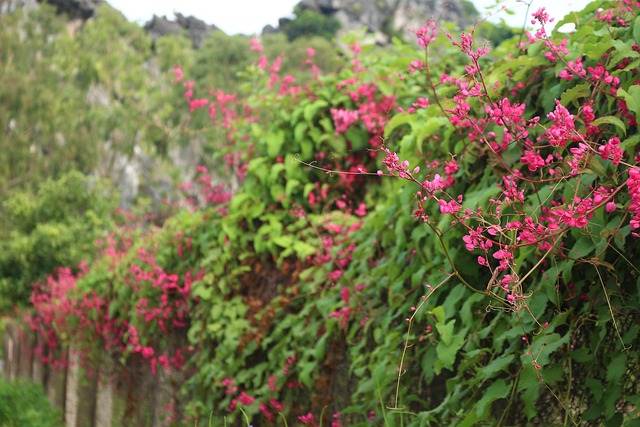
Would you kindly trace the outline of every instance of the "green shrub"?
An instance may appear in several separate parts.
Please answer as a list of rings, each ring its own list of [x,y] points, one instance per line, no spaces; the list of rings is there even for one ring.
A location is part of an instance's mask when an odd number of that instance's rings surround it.
[[[58,409],[53,408],[47,399],[43,389],[41,386],[24,381],[12,382],[0,381],[0,425],[7,427],[49,427],[64,426],[62,419],[62,415]]]
[[[305,9],[298,14],[294,20],[286,24],[284,30],[289,40],[292,41],[300,37],[319,36],[328,39],[332,39],[340,28],[340,23],[334,18],[326,16],[309,9]]]

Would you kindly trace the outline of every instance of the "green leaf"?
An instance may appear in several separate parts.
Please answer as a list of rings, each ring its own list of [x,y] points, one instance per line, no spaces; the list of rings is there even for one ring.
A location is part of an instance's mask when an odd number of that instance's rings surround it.
[[[437,323],[444,324],[446,318],[445,315],[445,311],[443,307],[442,306],[438,306],[431,310],[431,313],[436,317]]]
[[[373,377],[376,382],[376,384],[380,387],[387,383],[390,373],[390,371],[387,366],[383,363],[376,365],[373,371]]]
[[[574,87],[569,89],[562,94],[561,101],[562,105],[568,105],[575,100],[582,98],[588,98],[591,93],[589,89],[591,87],[587,84],[579,84]]]
[[[294,241],[292,236],[288,235],[284,235],[282,236],[278,236],[272,237],[272,241],[277,245],[284,248],[287,248],[292,246]]]
[[[301,152],[301,159],[312,159],[314,154],[315,146],[314,142],[311,140],[305,140],[300,142]],[[305,160],[308,161],[310,160]]]
[[[351,143],[353,151],[365,149],[365,148],[369,147],[369,140],[370,136],[368,132],[363,132],[361,128],[351,127],[345,132],[344,137]],[[345,151],[344,142],[340,141],[340,152]],[[339,140],[338,138],[332,138],[331,142]]]
[[[540,366],[544,367],[549,364],[550,357],[554,351],[561,347],[569,341],[570,334],[561,335],[557,333],[553,333],[545,335],[536,336],[531,347],[532,354],[538,354],[537,359],[536,359]],[[530,358],[525,355],[521,358],[524,363],[530,362]]]
[[[618,89],[617,95],[624,99],[626,102],[628,110],[635,114],[637,120],[640,118],[640,86],[634,85],[629,88],[628,92],[623,89]]]
[[[309,195],[315,188],[315,187],[314,183],[307,183],[306,185],[305,183],[303,194],[304,198],[306,199]]]
[[[280,185],[272,185],[270,189],[270,193],[273,199],[280,202],[285,198],[285,191],[284,186]]]
[[[200,283],[196,286],[194,286],[192,292],[194,296],[199,297],[203,300],[207,301],[211,299],[212,293],[212,287],[208,286],[206,286],[202,283]]]
[[[614,116],[605,116],[599,118],[595,120],[590,124],[593,126],[599,126],[602,124],[610,124],[614,125],[620,129],[626,137],[626,127],[624,123],[618,118]],[[620,94],[621,89],[618,93]]]
[[[399,113],[394,115],[387,123],[385,127],[384,134],[385,139],[398,127],[404,124],[411,122],[415,117],[411,114],[404,112],[406,113]]]
[[[603,392],[603,402],[605,407],[604,414],[605,419],[611,419],[616,412],[616,404],[622,396],[622,388],[620,384],[610,384]]]
[[[447,345],[450,344],[453,338],[453,332],[456,320],[454,319],[449,322],[445,323],[440,323],[440,322],[436,324],[436,328],[438,332],[443,343]]]
[[[305,242],[298,241],[293,244],[293,248],[295,251],[299,259],[304,260],[309,256],[314,255],[317,251],[315,247]]]
[[[416,137],[416,142],[419,150],[421,151],[422,145],[423,140],[428,137],[432,135],[442,128],[450,125],[450,120],[446,117],[442,117],[437,116],[433,117],[428,117],[426,122],[421,123],[414,126],[412,122],[413,133]]]
[[[294,131],[294,141],[300,144],[301,144],[305,141],[306,133],[306,132],[308,128],[308,124],[304,122],[300,122],[295,126]]]
[[[528,419],[532,419],[538,415],[538,407],[536,403],[540,394],[541,384],[536,377],[536,383],[532,386],[527,388],[522,395],[522,400],[521,400],[524,404],[524,413]],[[531,368],[532,370],[535,368]]]
[[[596,173],[599,177],[607,179],[608,175],[605,168],[605,167],[598,157],[592,156],[589,162],[589,169]]]
[[[305,363],[301,363],[300,371],[299,376],[300,381],[308,388],[313,388],[313,381],[312,376],[313,372],[317,369],[317,365],[307,362]]]
[[[503,370],[508,367],[515,358],[515,355],[511,354],[506,354],[502,356],[495,359],[487,365],[479,369],[478,373],[480,377],[488,379],[494,376],[494,374]]]
[[[627,354],[623,353],[618,353],[608,364],[607,375],[607,379],[609,383],[614,384],[618,384],[621,380],[627,370]]]
[[[407,134],[401,139],[400,144],[400,153],[399,151],[400,156],[408,156],[417,149],[416,144],[416,137],[412,134]]]
[[[453,370],[453,366],[455,362],[457,354],[464,344],[464,338],[469,328],[460,329],[454,336],[452,333],[453,324],[455,319],[450,322],[451,326],[451,331],[447,331],[449,334],[448,344],[443,341],[445,340],[440,341],[436,347],[436,353],[438,358],[434,366],[434,370],[438,375],[443,367],[449,370]]]
[[[316,360],[324,360],[324,359],[326,352],[326,343],[328,335],[328,334],[325,333],[316,343],[313,351],[313,355]]]
[[[284,130],[278,129],[277,131],[269,133],[266,138],[267,150],[270,157],[275,157],[280,154],[285,141],[285,135]]]
[[[612,63],[618,63],[627,58],[634,57],[638,57],[638,52],[634,51],[632,46],[633,44],[631,40],[626,42],[616,39],[611,42],[614,48],[614,55],[611,59]]]
[[[588,348],[583,347],[578,349],[570,353],[571,358],[581,363],[587,362],[593,358],[593,355],[590,353]]]
[[[627,152],[628,155],[632,156],[636,147],[640,141],[640,133],[636,133],[628,138],[621,142],[620,147]]]
[[[454,362],[455,362],[458,351],[462,346],[464,342],[464,338],[460,335],[456,335],[451,341],[450,345],[447,345],[442,342],[438,343],[436,347],[436,351],[438,358],[434,367],[434,371],[438,374],[440,373],[442,368],[445,368],[452,371]]]
[[[499,399],[506,398],[510,391],[510,386],[506,384],[505,380],[499,379],[491,384],[484,392],[482,397],[476,405],[476,412],[479,417],[484,417],[493,402]]]
[[[317,100],[303,109],[304,111],[303,115],[306,122],[311,122],[314,116],[323,108],[327,107],[329,105],[327,101],[323,100]]]
[[[604,31],[593,33],[591,37],[587,37],[584,39],[588,42],[583,45],[583,51],[589,58],[597,60],[601,58],[604,53],[611,49],[611,45],[613,41],[610,34]],[[593,27],[587,26],[583,27],[585,31],[593,31]]]
[[[476,425],[480,421],[482,421],[478,414],[477,415],[477,411],[472,411],[467,414],[467,415],[461,422],[456,425],[459,427],[468,427]]]
[[[301,182],[299,180],[295,179],[291,179],[287,181],[285,189],[285,193],[287,197],[291,197],[291,196],[296,190],[300,188],[300,186]]]
[[[572,257],[579,258],[585,258],[596,248],[593,242],[588,236],[584,236],[578,240],[571,250]]]

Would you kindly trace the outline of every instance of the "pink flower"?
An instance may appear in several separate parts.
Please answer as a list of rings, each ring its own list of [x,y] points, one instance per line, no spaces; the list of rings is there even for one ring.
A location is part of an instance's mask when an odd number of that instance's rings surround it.
[[[457,163],[455,158],[454,158],[450,161],[445,163],[444,170],[445,174],[449,176],[451,176],[455,174],[459,169],[459,167]]]
[[[263,70],[266,68],[268,61],[267,56],[265,55],[261,55],[258,61],[258,65],[259,69]]]
[[[174,73],[176,77],[175,76],[174,82],[181,82],[184,76],[182,69],[178,66],[175,66],[173,70],[173,74]]]
[[[335,270],[328,274],[328,276],[329,280],[336,281],[342,276],[343,272],[340,270]]]
[[[306,425],[312,425],[315,423],[315,419],[313,414],[311,413],[307,413],[309,414],[299,416],[298,419],[303,423]]]
[[[266,404],[264,403],[260,403],[259,405],[259,409],[268,421],[273,421],[274,417],[274,416],[268,408]]]
[[[635,167],[629,170],[629,177],[626,183],[628,188],[629,195],[631,196],[631,203],[628,208],[629,212],[634,214],[634,216],[630,221],[630,226],[632,230],[640,229],[640,170]],[[633,232],[634,237],[638,237],[638,233]]]
[[[578,175],[580,166],[589,150],[589,146],[583,143],[579,143],[578,147],[574,147],[569,150],[573,154],[573,158],[567,161],[567,163],[571,168],[570,175],[573,176]]]
[[[365,216],[367,212],[366,210],[366,206],[364,203],[360,203],[360,204],[354,213],[355,215],[360,216]]]
[[[547,117],[552,120],[553,124],[549,128],[542,136],[547,138],[552,146],[559,147],[564,147],[568,141],[571,141],[571,137],[575,132],[574,116],[570,114],[566,108],[556,98],[556,109],[548,114]]]
[[[528,165],[528,170],[531,172],[537,171],[536,170],[545,166],[544,160],[538,153],[531,150],[525,150],[524,155],[520,158],[520,162]]]
[[[617,208],[616,203],[613,201],[611,201],[607,203],[605,207],[606,212],[610,213],[614,212]]]
[[[269,69],[270,72],[273,73],[278,73],[280,70],[282,59],[281,55],[280,57],[279,55],[274,61]]]
[[[432,20],[419,29],[414,31],[414,33],[418,40],[418,44],[423,48],[427,48],[429,44],[436,40],[435,36],[436,36],[438,32],[436,28],[436,21]]]
[[[544,7],[543,7],[541,8],[540,8],[534,13],[532,15],[534,19],[531,20],[531,23],[535,25],[536,21],[542,24],[550,23],[554,21],[554,18],[549,18],[549,16]]]
[[[620,146],[620,140],[618,137],[614,137],[609,139],[607,143],[597,148],[599,152],[601,158],[605,160],[611,159],[613,165],[618,165],[623,157],[624,153],[623,149]]]
[[[423,188],[429,192],[432,192],[442,190],[445,186],[445,181],[442,176],[438,175],[440,174],[435,174],[433,180],[431,181],[426,180],[423,184]]]
[[[334,122],[335,134],[338,135],[346,132],[350,126],[354,124],[359,118],[359,112],[355,110],[338,109],[332,108],[330,112]]]
[[[280,402],[274,399],[271,399],[270,402],[271,406],[275,409],[280,412],[283,412],[284,410],[284,405]]]
[[[241,392],[238,398],[239,402],[246,406],[251,405],[255,400],[256,399],[252,397],[247,394],[243,391],[244,392]]]
[[[146,359],[151,358],[154,354],[154,349],[150,347],[143,347],[141,351],[141,355]]]
[[[259,40],[254,38],[255,39],[250,39],[249,44],[250,42],[250,50],[252,51],[261,52],[263,51],[263,47],[260,42]]]
[[[204,98],[200,99],[195,99],[190,101],[190,103],[189,108],[190,112],[194,112],[196,109],[201,108],[208,104],[208,100]]]
[[[444,214],[455,214],[460,211],[461,207],[456,201],[452,200],[448,202],[447,202],[443,200],[438,200],[438,203],[440,207],[440,212]]]
[[[409,74],[412,74],[420,70],[424,67],[423,62],[419,60],[415,60],[417,61],[412,61],[409,66],[408,69]]]
[[[493,254],[494,258],[500,261],[500,265],[496,269],[500,271],[505,271],[513,264],[514,254],[506,249],[500,249]]]

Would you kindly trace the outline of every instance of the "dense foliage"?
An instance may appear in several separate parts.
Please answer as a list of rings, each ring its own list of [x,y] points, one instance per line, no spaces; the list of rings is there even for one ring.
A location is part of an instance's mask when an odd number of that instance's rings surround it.
[[[330,40],[335,37],[336,33],[340,28],[340,23],[336,18],[327,16],[306,7],[303,3],[299,3],[294,10],[295,15],[294,19],[285,21],[282,29],[291,42],[302,37],[317,36]]]
[[[105,168],[114,161],[109,155],[132,152],[138,131],[150,141],[149,126],[138,126],[144,105],[139,109],[134,99],[144,93],[144,100],[153,99],[155,90],[145,82],[149,74],[141,66],[149,57],[150,42],[141,29],[134,24],[127,23],[119,13],[106,6],[101,9],[101,19],[88,22],[78,35],[72,36],[65,29],[65,18],[54,15],[54,8],[45,5],[34,10],[1,16],[2,24],[0,32],[0,57],[3,67],[0,73],[0,127],[4,130],[0,142],[0,165],[3,194],[22,188],[35,189],[38,183],[48,178],[56,178],[73,169],[86,173],[93,172],[99,165]],[[110,141],[110,149],[100,145],[97,141]],[[130,71],[124,76],[117,72],[125,68]],[[130,117],[134,111],[138,117]],[[101,176],[109,176],[106,170]],[[117,34],[110,33],[117,28]]]
[[[57,409],[52,408],[41,386],[28,383],[24,381],[12,382],[0,381],[0,422],[3,426],[10,427],[63,427],[62,416]]]
[[[3,224],[9,231],[0,242],[0,296],[0,310],[12,308],[15,303],[28,300],[32,290],[33,283],[44,278],[61,266],[76,266],[91,260],[98,250],[95,246],[96,239],[100,238],[112,228],[111,213],[115,207],[101,191],[76,170],[63,175],[59,180],[48,180],[40,184],[34,195],[28,192],[17,193],[5,200]]]
[[[321,75],[311,48],[302,62],[310,77],[303,82],[281,70],[281,59],[267,56],[259,39],[247,43],[252,64],[243,71],[245,82],[232,94],[189,79],[189,71],[176,66],[175,79],[195,128],[202,127],[218,176],[227,174],[229,185],[217,185],[210,169],[200,165],[195,183],[181,187],[190,196],[161,227],[132,223],[103,238],[101,259],[79,272],[62,268],[34,291],[31,324],[49,338],[42,355],[55,358],[59,342],[75,341],[86,362],[98,367],[108,357],[124,368],[135,360],[184,380],[182,391],[171,396],[176,424],[206,419],[211,412],[235,425],[275,425],[281,417],[308,425],[568,425],[577,424],[632,425],[640,420],[638,370],[640,272],[634,261],[640,254],[640,179],[637,118],[640,113],[640,3],[625,0],[594,3],[560,22],[575,24],[571,33],[545,32],[550,19],[542,8],[533,15],[534,32],[515,36],[496,47],[474,40],[475,32],[443,34],[435,21],[415,31],[420,49],[398,42],[383,51],[347,39],[346,65],[334,74]]]
[[[79,262],[92,263],[93,255],[101,249],[94,245],[96,238],[105,236],[114,221],[119,222],[119,214],[112,215],[117,203],[142,215],[151,213],[158,224],[174,210],[164,205],[165,199],[176,200],[182,194],[174,187],[186,177],[193,177],[198,162],[208,163],[217,146],[198,144],[203,138],[217,138],[215,131],[184,132],[185,123],[191,123],[194,129],[206,122],[190,117],[180,104],[183,90],[172,84],[173,77],[169,71],[178,63],[200,85],[216,90],[234,91],[240,83],[239,75],[254,61],[246,48],[249,38],[216,31],[199,51],[192,50],[188,39],[181,36],[165,36],[153,42],[141,28],[107,5],[102,6],[95,17],[79,27],[67,23],[66,16],[57,16],[53,7],[43,4],[37,8],[0,16],[0,130],[0,247],[0,312],[27,305],[33,282],[42,282],[59,267],[71,267],[76,273]],[[266,50],[275,56],[287,52],[281,62],[282,69],[302,78],[298,65],[306,56],[307,46],[318,50],[318,67],[329,72],[337,67],[336,50],[327,40],[314,38],[288,43],[284,35],[271,35],[265,43]],[[176,154],[188,144],[195,164],[183,165]],[[132,168],[137,168],[134,179],[129,178]],[[131,185],[139,187],[133,195]]]

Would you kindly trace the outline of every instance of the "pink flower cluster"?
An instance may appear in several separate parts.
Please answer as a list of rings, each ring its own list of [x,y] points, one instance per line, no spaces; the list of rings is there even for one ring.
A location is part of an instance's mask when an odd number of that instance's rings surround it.
[[[346,132],[350,126],[360,119],[358,110],[351,110],[332,108],[330,111],[334,124],[335,129],[335,136]]]
[[[629,176],[626,182],[628,192],[631,198],[631,203],[628,209],[633,216],[629,223],[634,237],[640,237],[640,235],[637,230],[640,228],[640,170],[636,167],[629,168]]]
[[[413,31],[417,38],[419,44],[424,50],[432,43],[436,40],[436,36],[438,32],[436,28],[436,20],[431,20],[426,24],[419,29]]]

